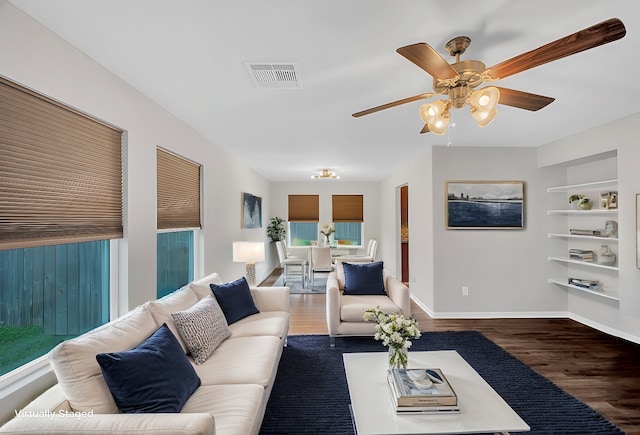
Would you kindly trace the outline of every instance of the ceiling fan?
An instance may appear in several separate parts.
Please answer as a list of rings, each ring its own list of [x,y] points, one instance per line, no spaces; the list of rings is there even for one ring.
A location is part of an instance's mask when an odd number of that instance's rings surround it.
[[[618,40],[625,36],[626,30],[622,21],[616,18],[612,18],[487,68],[484,63],[476,60],[459,60],[472,41],[468,36],[459,36],[449,41],[445,46],[446,51],[457,60],[450,65],[439,53],[426,43],[418,43],[399,48],[397,52],[432,76],[434,93],[424,93],[355,113],[351,116],[356,118],[407,103],[430,98],[438,94],[448,96],[448,100],[437,100],[431,103],[423,104],[420,108],[420,115],[425,124],[420,133],[445,134],[450,118],[450,109],[457,109],[469,104],[472,115],[481,128],[487,125],[496,117],[495,105],[500,104],[532,111],[536,111],[553,102],[554,98],[506,88],[491,86],[475,89],[482,84],[493,82],[558,59]]]

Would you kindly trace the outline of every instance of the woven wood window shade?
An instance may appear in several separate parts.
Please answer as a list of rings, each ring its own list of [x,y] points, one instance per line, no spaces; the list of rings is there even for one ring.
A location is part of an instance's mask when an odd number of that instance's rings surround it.
[[[363,222],[363,195],[332,195],[332,222]]]
[[[0,250],[119,238],[123,238],[122,209],[122,131],[110,126],[62,104],[0,77]]]
[[[319,222],[319,195],[288,195],[288,220],[291,222]]]
[[[201,165],[157,147],[157,230],[174,229],[201,228],[200,211],[200,178]]]

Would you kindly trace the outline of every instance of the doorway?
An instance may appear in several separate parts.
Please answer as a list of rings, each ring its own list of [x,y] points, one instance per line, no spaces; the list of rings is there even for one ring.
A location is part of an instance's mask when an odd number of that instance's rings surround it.
[[[400,188],[400,238],[401,250],[400,248],[401,256],[401,281],[407,285],[409,284],[409,230],[408,207],[409,207],[408,186],[406,185]]]

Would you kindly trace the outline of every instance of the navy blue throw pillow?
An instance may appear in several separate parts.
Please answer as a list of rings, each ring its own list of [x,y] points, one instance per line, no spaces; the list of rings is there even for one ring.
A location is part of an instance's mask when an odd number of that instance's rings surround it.
[[[200,385],[201,381],[176,338],[165,323],[146,340],[135,348],[128,351],[97,354],[96,358],[100,366],[106,382],[118,407],[122,413],[178,413],[193,393]]]
[[[387,295],[384,288],[383,269],[383,261],[370,263],[343,263],[343,267],[345,276],[345,282],[344,295]]]
[[[220,285],[216,284],[210,284],[211,289],[221,308],[229,325],[250,315],[259,313],[254,301],[248,284],[244,276],[234,281]]]

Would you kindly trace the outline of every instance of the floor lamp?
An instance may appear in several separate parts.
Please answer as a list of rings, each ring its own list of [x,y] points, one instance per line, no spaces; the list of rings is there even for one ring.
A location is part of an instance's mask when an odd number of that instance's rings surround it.
[[[246,267],[245,277],[250,287],[255,286],[256,284],[255,269],[255,263],[265,261],[265,255],[264,242],[233,242],[233,262],[241,262],[245,263]]]

